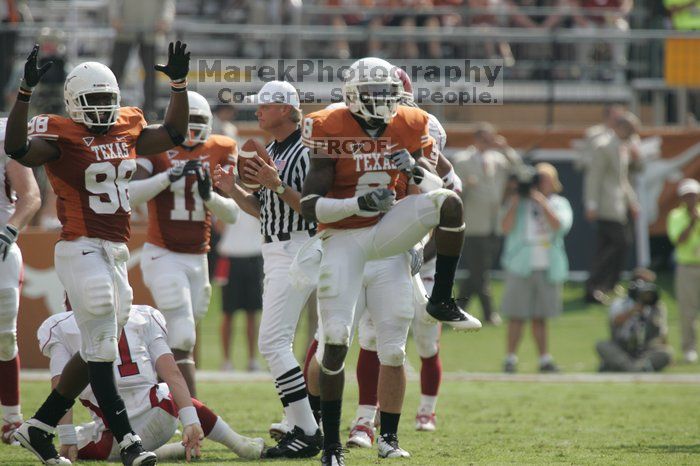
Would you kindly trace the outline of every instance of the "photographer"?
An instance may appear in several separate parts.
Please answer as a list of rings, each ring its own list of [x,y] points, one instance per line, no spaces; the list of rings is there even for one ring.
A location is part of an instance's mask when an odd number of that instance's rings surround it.
[[[502,228],[506,237],[503,255],[501,260],[506,276],[502,307],[502,315],[508,319],[507,355],[504,364],[505,372],[515,372],[517,368],[516,350],[521,339],[523,327],[526,320],[532,320],[532,331],[539,353],[539,372],[558,372],[557,367],[548,351],[546,320],[561,313],[562,305],[561,284],[567,279],[569,268],[564,245],[564,238],[571,228],[573,219],[571,206],[565,198],[557,194],[563,190],[556,168],[549,163],[539,163],[536,167],[522,166],[518,171],[518,188],[507,203],[506,212],[502,220]]]
[[[644,275],[637,273],[637,278],[629,285],[627,297],[617,298],[610,307],[611,340],[598,342],[596,348],[601,359],[600,372],[612,371],[627,372],[649,372],[660,371],[670,363],[672,358],[671,348],[667,344],[667,319],[665,306],[659,300],[659,296],[653,272],[645,271]]]

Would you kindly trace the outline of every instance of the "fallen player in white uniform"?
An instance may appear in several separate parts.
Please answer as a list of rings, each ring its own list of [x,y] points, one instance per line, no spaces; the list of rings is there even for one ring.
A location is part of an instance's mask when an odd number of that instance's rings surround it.
[[[159,459],[189,459],[190,454],[181,443],[167,444],[178,428],[178,414],[183,426],[183,441],[188,432],[187,426],[199,423],[206,438],[222,444],[242,458],[260,459],[264,445],[262,438],[249,438],[238,434],[220,417],[199,401],[191,397],[183,378],[168,347],[165,320],[159,311],[147,305],[134,305],[118,342],[119,357],[113,367],[118,389],[124,400],[131,424],[141,439],[145,448],[156,453]],[[58,427],[61,455],[72,460],[119,460],[119,447],[105,423],[89,385],[80,395],[80,402],[89,409],[93,421],[76,427],[72,423],[72,411],[62,419]],[[57,385],[66,362],[80,349],[80,333],[71,311],[50,316],[38,329],[37,334],[41,351],[49,358],[53,386]],[[178,405],[188,405],[187,400],[192,400],[188,407],[178,409]],[[158,376],[165,382],[158,383]]]

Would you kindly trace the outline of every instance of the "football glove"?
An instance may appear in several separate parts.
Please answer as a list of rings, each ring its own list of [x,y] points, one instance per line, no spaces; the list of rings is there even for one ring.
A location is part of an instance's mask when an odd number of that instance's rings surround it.
[[[387,212],[393,206],[395,199],[395,193],[387,188],[377,188],[359,197],[358,202],[360,209],[364,211],[379,212]]]
[[[33,49],[27,58],[24,68],[23,80],[22,81],[22,86],[30,89],[35,87],[39,82],[43,76],[53,64],[52,61],[45,64],[40,68],[37,67],[38,56],[39,48],[40,48],[39,44],[35,44]]]
[[[189,70],[190,52],[185,53],[186,45],[179,40],[175,43],[171,42],[169,45],[168,54],[168,61],[166,65],[157,64],[153,66],[156,70],[164,73],[174,82],[182,81],[187,77]]]
[[[199,167],[196,172],[197,180],[197,188],[200,196],[205,202],[211,199],[212,193],[212,181],[209,172],[202,167]]]
[[[416,164],[415,160],[411,155],[406,149],[402,149],[387,156],[393,163],[397,169],[403,172],[410,173],[415,165]]]
[[[411,276],[416,275],[420,270],[423,264],[424,260],[424,251],[422,246],[417,245],[412,248],[409,251],[411,258],[410,268]]]
[[[0,261],[4,261],[6,258],[10,248],[12,247],[12,245],[16,240],[18,236],[18,231],[15,227],[10,225],[6,225],[0,232]]]
[[[201,161],[198,159],[192,159],[194,160],[189,160],[184,164],[178,164],[170,168],[168,174],[171,184],[175,182],[184,176],[191,174],[195,174],[198,169],[201,168]]]

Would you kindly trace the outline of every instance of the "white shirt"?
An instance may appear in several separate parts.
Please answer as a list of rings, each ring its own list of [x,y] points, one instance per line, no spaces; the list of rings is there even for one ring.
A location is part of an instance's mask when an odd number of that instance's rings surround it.
[[[258,219],[240,210],[239,218],[235,224],[226,224],[224,231],[217,247],[217,251],[221,256],[230,257],[250,257],[260,255],[262,239],[260,233],[260,223]]]
[[[529,200],[527,201],[526,234],[525,236],[528,243],[532,245],[532,252],[531,261],[533,270],[546,270],[549,266],[549,254],[551,231],[544,212],[541,206]]]

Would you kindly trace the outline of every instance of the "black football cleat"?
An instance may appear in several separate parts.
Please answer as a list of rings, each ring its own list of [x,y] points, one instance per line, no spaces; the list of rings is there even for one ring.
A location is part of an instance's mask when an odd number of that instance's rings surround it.
[[[283,436],[277,445],[267,449],[263,453],[264,458],[309,458],[318,454],[322,447],[323,437],[319,428],[314,435],[306,435],[300,427],[294,425],[294,428]]]
[[[455,299],[451,298],[440,302],[433,302],[429,300],[425,310],[430,316],[438,321],[442,322],[451,326],[456,330],[463,331],[478,331],[483,327],[479,320],[463,310],[457,305]]]
[[[33,418],[22,424],[14,433],[14,439],[18,441],[20,445],[34,454],[43,464],[52,466],[63,465],[72,465],[71,461],[59,455],[53,443],[54,435],[40,427],[33,425]]]
[[[122,462],[125,466],[152,466],[157,464],[157,457],[155,453],[144,450],[139,436],[134,434],[127,434],[120,443],[120,455]]]
[[[348,451],[342,447],[342,444],[338,443],[334,444],[323,450],[321,458],[321,462],[322,466],[345,466],[345,462],[344,453]]]

